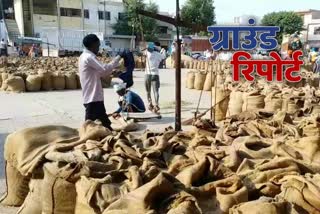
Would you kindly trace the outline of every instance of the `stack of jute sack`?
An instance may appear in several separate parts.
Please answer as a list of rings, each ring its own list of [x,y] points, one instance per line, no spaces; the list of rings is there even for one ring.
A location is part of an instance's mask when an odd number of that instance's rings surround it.
[[[188,68],[192,69],[187,73],[186,84],[186,88],[191,89],[202,90],[207,91],[211,91],[213,86],[232,82],[232,79],[231,66],[230,62],[220,61],[191,61],[188,67]]]
[[[181,55],[181,68],[188,68],[188,65],[191,63],[189,62],[196,61],[193,58],[187,55]],[[166,67],[169,68],[176,68],[176,56],[174,55],[175,56],[168,57],[166,60]]]
[[[319,113],[319,103],[320,99],[319,92],[319,87],[313,87],[307,84],[306,86],[298,88],[287,86],[289,85],[278,83],[267,83],[263,81],[259,81],[258,83],[246,83],[234,85],[232,84],[220,84],[216,87],[212,88],[213,99],[211,104],[216,106],[214,113],[215,122],[223,120],[228,116],[235,115],[245,111],[258,110],[265,110],[271,112],[285,111],[289,114],[294,115],[300,115],[304,113]]]
[[[266,213],[275,214],[308,213],[320,213],[320,131],[320,117],[316,115],[295,117],[282,111],[275,114],[263,111],[246,111],[228,118],[218,127],[210,125],[205,121],[199,121],[191,132],[176,132],[170,128],[158,133],[147,131],[138,136],[122,132],[112,133],[96,122],[88,121],[78,130],[62,126],[46,126],[27,129],[10,134],[5,142],[4,155],[6,163],[6,182],[8,186],[7,194],[0,200],[3,205],[20,206],[19,214],[39,214],[43,213],[58,214],[78,213],[84,214],[143,213],[183,213],[187,214],[204,213]]]
[[[189,89],[194,89],[199,90],[210,91],[213,86],[218,85],[225,84],[229,84],[233,82],[233,70],[232,66],[229,61],[221,61],[218,60],[214,61],[190,61],[187,67],[189,70],[187,74],[186,82],[185,86]],[[298,88],[303,87],[309,85],[313,87],[319,87],[320,80],[319,75],[302,69],[300,72],[302,79],[300,82],[294,82],[284,81],[283,84],[291,87]],[[255,79],[260,80],[264,78],[255,74]],[[242,83],[247,81],[243,77],[239,77]]]
[[[0,88],[2,91],[19,92],[51,91],[52,90],[71,90],[80,89],[80,79],[78,71],[78,58],[74,57],[58,58],[48,58],[43,57],[34,59],[26,58],[9,58],[4,62],[0,63]],[[103,87],[106,88],[110,87],[112,78],[113,77],[108,76],[101,78]],[[102,62],[106,63],[110,62],[111,58],[99,58]],[[124,70],[123,59],[119,69]]]

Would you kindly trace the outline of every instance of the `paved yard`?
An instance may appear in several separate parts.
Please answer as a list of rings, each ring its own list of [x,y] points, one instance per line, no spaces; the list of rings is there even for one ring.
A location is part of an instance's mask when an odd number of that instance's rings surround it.
[[[0,154],[1,158],[0,165],[0,194],[2,195],[5,190],[5,179],[3,153],[3,144],[7,135],[14,131],[29,127],[44,125],[64,125],[76,128],[79,128],[84,119],[84,108],[82,104],[81,90],[74,91],[61,91],[15,94],[0,92]],[[141,123],[143,128],[147,128],[153,130],[162,130],[170,125],[174,127],[175,105],[175,75],[174,70],[161,70],[161,79],[160,100],[161,110],[163,118],[160,120],[156,119]],[[182,76],[182,118],[188,118],[192,117],[191,111],[196,109],[198,101],[200,95],[200,91],[185,89],[185,79],[187,71],[183,69]],[[104,89],[105,103],[107,112],[110,113],[116,110],[118,97],[111,87],[110,89]],[[132,90],[136,92],[144,98],[145,103],[147,103],[144,85],[144,72],[134,72],[135,85]],[[202,101],[200,105],[201,110],[209,108],[211,100],[209,92],[204,92],[202,96]],[[16,213],[16,209],[0,207],[0,214]]]

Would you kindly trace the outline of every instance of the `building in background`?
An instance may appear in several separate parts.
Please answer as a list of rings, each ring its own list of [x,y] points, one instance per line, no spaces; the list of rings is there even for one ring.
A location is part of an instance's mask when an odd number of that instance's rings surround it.
[[[253,15],[241,15],[243,16],[234,17],[234,23],[232,24],[237,25],[247,26],[248,25],[248,21],[251,17],[252,18],[255,20],[256,24],[256,25],[260,25],[261,21],[261,18],[257,16]]]
[[[157,21],[158,29],[157,36],[161,47],[168,49],[172,43],[174,36],[176,32],[175,26],[171,25],[171,24],[160,21]],[[173,17],[175,16],[171,14],[166,12],[159,12],[159,14],[164,15],[169,17]]]
[[[124,18],[124,6],[121,0],[8,0],[12,6],[13,18],[6,17],[5,21],[9,37],[12,41],[21,36],[26,37],[36,37],[40,38],[45,42],[52,44],[51,50],[55,50],[82,51],[82,38],[87,34],[92,33],[96,33],[103,42],[103,46],[107,44],[113,48],[117,49],[122,48],[129,48],[134,47],[135,36],[115,35],[112,26],[117,23],[117,19]]]
[[[304,27],[306,30],[301,32],[301,41],[311,48],[313,47],[320,48],[320,10],[314,10],[310,9],[310,10],[305,11],[301,11],[295,12],[303,18],[304,23]]]

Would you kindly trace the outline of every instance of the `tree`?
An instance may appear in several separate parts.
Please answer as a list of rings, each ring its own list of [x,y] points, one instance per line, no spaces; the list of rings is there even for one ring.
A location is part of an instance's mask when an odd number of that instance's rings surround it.
[[[144,37],[145,41],[155,41],[157,40],[157,36],[156,36],[158,28],[157,21],[154,19],[146,17],[141,17],[142,25],[142,32],[144,33]],[[154,2],[149,1],[151,2],[145,6],[145,10],[154,13],[158,13],[159,9],[157,4]]]
[[[147,4],[144,3],[143,0],[125,0],[125,18],[121,20],[118,19],[116,24],[113,27],[115,34],[126,35],[132,35],[132,33],[138,37],[138,40],[155,41],[156,39],[156,35],[158,26],[157,25],[157,21],[153,19],[139,15],[136,11],[137,8],[145,10],[154,13],[158,13],[158,5],[154,2],[151,1]]]
[[[216,23],[215,18],[215,11],[214,13],[215,8],[213,5],[213,0],[187,0],[181,11],[181,16],[182,20],[190,22],[193,24],[208,26],[214,25]],[[188,34],[195,33],[190,29],[183,28],[183,34]]]
[[[119,35],[130,35],[134,34],[132,25],[129,24],[129,19],[127,15],[124,15],[126,16],[122,19],[121,20],[117,19],[117,23],[114,25],[113,26],[114,32],[115,30],[114,34]]]
[[[300,16],[293,12],[289,12],[283,11],[281,12],[276,12],[270,13],[265,15],[261,21],[261,24],[265,26],[278,26],[280,27],[280,31],[277,35],[277,39],[279,44],[283,43],[282,42],[283,35],[288,34],[292,34],[296,32],[300,33],[303,29],[303,20]]]

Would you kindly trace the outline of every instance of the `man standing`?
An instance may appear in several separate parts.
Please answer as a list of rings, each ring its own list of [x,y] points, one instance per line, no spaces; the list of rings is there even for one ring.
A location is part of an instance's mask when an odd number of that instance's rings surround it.
[[[86,110],[85,119],[94,121],[98,119],[102,122],[103,126],[111,130],[111,123],[106,113],[106,110],[104,104],[104,97],[102,85],[101,81],[101,77],[103,77],[111,75],[113,69],[119,66],[119,62],[123,54],[118,55],[110,64],[103,64],[97,60],[97,55],[99,51],[100,43],[99,38],[93,34],[88,34],[83,40],[83,44],[85,48],[79,59],[79,66],[80,80],[82,89],[82,93],[84,101],[84,105]]]
[[[148,46],[146,53],[146,59],[145,80],[145,86],[147,94],[147,96],[149,104],[149,110],[155,113],[159,113],[160,109],[159,104],[159,93],[160,83],[159,70],[159,66],[161,62],[161,61],[166,58],[160,53],[156,51],[155,52],[155,47],[154,43],[149,43]],[[154,93],[156,106],[153,106],[151,95],[151,86],[152,88]]]

